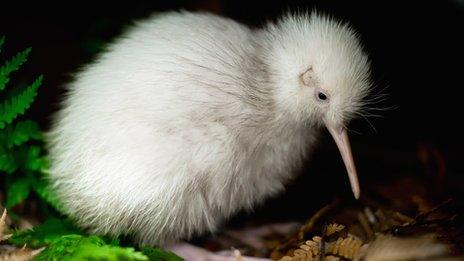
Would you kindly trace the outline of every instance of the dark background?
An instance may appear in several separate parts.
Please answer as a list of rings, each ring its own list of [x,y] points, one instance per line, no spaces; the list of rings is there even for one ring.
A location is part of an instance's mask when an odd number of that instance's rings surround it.
[[[47,130],[51,113],[56,110],[63,84],[70,79],[70,74],[95,56],[104,44],[117,36],[130,21],[145,17],[154,12],[177,9],[206,10],[230,17],[252,26],[262,26],[266,20],[272,20],[288,10],[311,10],[315,8],[350,22],[360,34],[373,63],[373,77],[377,92],[382,90],[389,95],[388,100],[377,105],[382,108],[395,107],[391,109],[378,112],[382,117],[369,119],[378,131],[373,130],[365,120],[355,120],[350,128],[358,132],[351,134],[353,148],[358,167],[363,191],[375,194],[377,188],[405,177],[422,184],[439,198],[462,195],[462,176],[464,168],[461,162],[463,141],[462,114],[463,63],[464,1],[458,1],[342,1],[268,1],[258,2],[238,0],[144,1],[135,0],[103,2],[63,1],[58,3],[17,1],[13,4],[2,3],[0,7],[0,35],[6,35],[6,43],[0,55],[2,60],[29,46],[34,47],[29,61],[17,78],[18,83],[32,80],[34,75],[44,74],[45,81],[29,116],[39,121],[43,128]],[[334,144],[327,135],[302,175],[282,197],[268,201],[262,208],[258,209],[255,217],[282,219],[307,216],[313,209],[325,204],[336,195],[347,198],[352,197],[344,168]]]

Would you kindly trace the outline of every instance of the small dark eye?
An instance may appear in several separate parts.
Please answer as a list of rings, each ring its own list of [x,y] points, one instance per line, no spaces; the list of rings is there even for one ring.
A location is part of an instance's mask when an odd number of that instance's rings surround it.
[[[320,92],[318,94],[318,98],[321,100],[325,100],[323,101],[327,100],[327,97],[324,93]]]

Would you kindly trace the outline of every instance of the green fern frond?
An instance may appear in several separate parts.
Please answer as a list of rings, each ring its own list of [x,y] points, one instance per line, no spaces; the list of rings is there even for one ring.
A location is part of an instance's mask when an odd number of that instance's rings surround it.
[[[0,51],[1,53],[1,49],[5,41],[5,36],[1,36],[3,37],[0,37]]]
[[[62,207],[60,202],[54,191],[46,181],[45,178],[43,178],[33,183],[33,189],[38,196],[43,200],[50,205],[56,210],[60,211],[61,212],[63,208]]]
[[[148,257],[139,252],[136,251],[132,248],[108,245],[100,238],[96,236],[67,235],[54,242],[36,257],[37,260],[101,260],[116,261],[120,260],[135,261],[148,261]]]
[[[62,236],[74,234],[82,234],[78,229],[74,227],[71,221],[67,219],[62,219],[50,218],[40,225],[28,230],[16,231],[11,238],[7,239],[9,243],[14,245],[21,246],[26,245],[32,248],[37,248],[48,245],[62,237]]]
[[[11,149],[12,147],[21,145],[30,140],[42,140],[42,134],[37,123],[30,120],[23,120],[25,121],[20,121],[14,124],[8,124],[4,129],[4,131],[0,132],[0,144],[4,145],[6,148]]]
[[[138,251],[131,247],[127,247],[121,246],[119,240],[106,238],[93,235],[87,235],[76,228],[69,219],[60,219],[52,218],[47,220],[42,224],[30,230],[18,231],[14,233],[12,237],[8,239],[8,243],[19,246],[26,245],[33,248],[46,247],[34,260],[119,260],[136,261],[149,260],[172,261],[179,261],[184,260],[171,252],[151,247],[144,247]]]
[[[169,261],[182,261],[183,259],[175,254],[175,253],[157,248],[151,247],[143,247],[142,249],[142,253],[147,256],[150,260]]]
[[[23,172],[34,171],[41,171],[46,165],[46,159],[41,155],[42,149],[38,146],[34,146],[23,144],[13,151],[12,153],[15,159],[17,166],[20,166],[20,168]]]
[[[43,76],[41,75],[30,85],[22,92],[15,96],[14,96],[0,104],[0,129],[4,128],[8,124],[12,122],[16,117],[24,113],[28,109],[35,98],[36,97],[38,88],[42,84]]]
[[[6,199],[5,207],[9,209],[10,208],[20,203],[26,199],[29,195],[31,190],[31,180],[28,178],[23,178],[15,180],[8,188],[7,195],[7,201]]]
[[[5,172],[9,174],[14,173],[12,172],[16,171],[17,167],[16,161],[13,155],[7,150],[2,146],[0,144],[0,172]]]
[[[0,91],[2,91],[6,86],[6,85],[9,81],[9,74],[19,69],[22,64],[27,61],[27,58],[32,48],[28,48],[21,52],[20,52],[14,56],[11,60],[7,61],[4,65],[0,67]],[[3,40],[4,42],[4,38],[2,38]]]

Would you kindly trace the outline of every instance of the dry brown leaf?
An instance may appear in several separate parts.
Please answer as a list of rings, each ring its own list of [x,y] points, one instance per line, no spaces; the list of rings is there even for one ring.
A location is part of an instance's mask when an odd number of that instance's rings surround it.
[[[0,261],[22,261],[31,260],[43,250],[44,248],[33,250],[24,247],[19,249],[18,249],[0,254]]]
[[[6,223],[7,211],[5,208],[2,215],[0,218],[0,242],[9,238],[12,235],[4,235],[4,231],[6,230]]]
[[[401,238],[388,235],[379,235],[367,248],[365,253],[363,254],[364,260],[369,261],[392,260],[413,260],[425,258],[438,257],[446,255],[448,251],[446,246],[437,242],[431,237],[407,238]]]
[[[244,260],[243,256],[242,256],[240,251],[236,249],[233,251],[234,258],[235,256],[235,261],[244,261]]]
[[[21,247],[23,248],[16,248],[12,247],[9,249],[0,253],[0,261],[18,261],[29,260],[33,259],[33,257],[40,253],[44,248],[42,248],[34,250],[26,248],[26,246]],[[7,211],[6,208],[0,218],[0,242],[5,240],[9,238],[11,235],[4,235],[4,230],[5,232],[6,226]]]

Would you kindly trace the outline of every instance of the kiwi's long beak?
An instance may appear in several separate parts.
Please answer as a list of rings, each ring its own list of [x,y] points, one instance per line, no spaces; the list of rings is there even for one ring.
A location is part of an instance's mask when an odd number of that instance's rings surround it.
[[[346,129],[342,127],[333,127],[327,124],[327,128],[335,141],[341,154],[343,160],[346,167],[354,196],[357,199],[359,199],[360,193],[360,188],[357,176],[356,168],[354,162],[352,154],[349,140]]]

